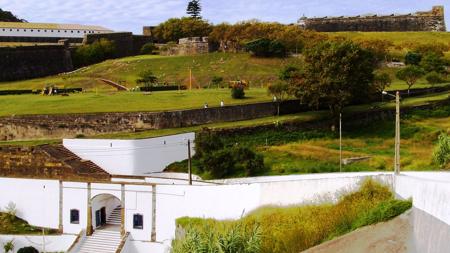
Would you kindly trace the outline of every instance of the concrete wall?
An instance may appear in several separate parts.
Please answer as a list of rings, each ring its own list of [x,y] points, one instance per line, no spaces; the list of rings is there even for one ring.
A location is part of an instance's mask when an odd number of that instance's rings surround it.
[[[414,207],[413,214],[413,240],[416,252],[425,253],[446,253],[450,247],[450,215],[450,173],[446,172],[425,172],[413,173],[403,173],[395,178],[395,192],[402,198],[412,198]]]
[[[39,46],[9,47],[0,47],[0,81],[9,81],[36,78],[70,71],[73,69],[70,52],[64,45],[44,45]],[[44,82],[42,86],[46,85]]]
[[[2,246],[9,241],[13,240],[14,246],[14,253],[20,249],[24,247],[32,246],[40,251],[43,251],[43,237],[39,235],[34,236],[20,235],[0,235],[0,245]],[[74,242],[77,236],[75,235],[58,235],[56,236],[45,236],[45,244],[46,252],[66,252],[69,248]],[[0,253],[4,253],[3,247],[0,247]]]
[[[90,160],[98,165],[112,175],[146,175],[157,172],[161,172],[171,163],[184,160],[188,158],[187,149],[187,142],[189,139],[193,142],[195,139],[195,133],[184,134],[141,140],[99,140],[77,139],[67,139],[63,141],[63,145],[83,159]],[[193,156],[195,153],[193,143],[191,149]]]
[[[2,210],[11,202],[16,205],[17,212],[17,216],[27,221],[31,224],[37,226],[42,226],[55,229],[58,229],[59,225],[58,212],[59,214],[59,181],[55,180],[36,180],[0,178],[0,207]]]

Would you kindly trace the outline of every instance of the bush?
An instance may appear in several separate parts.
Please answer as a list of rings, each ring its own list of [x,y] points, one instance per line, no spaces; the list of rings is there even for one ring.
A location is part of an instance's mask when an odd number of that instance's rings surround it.
[[[211,81],[212,85],[217,86],[218,89],[224,80],[223,77],[218,76],[214,76]]]
[[[439,73],[433,71],[433,72],[428,73],[425,78],[429,84],[433,85],[445,82],[442,77]]]
[[[422,55],[420,53],[412,52],[408,52],[405,56],[405,64],[408,65],[419,65],[422,59]]]
[[[393,199],[388,201],[379,203],[375,208],[364,214],[359,217],[354,223],[352,227],[354,229],[369,225],[375,224],[381,222],[387,221],[403,213],[408,210],[412,207],[412,201],[405,201]]]
[[[245,87],[242,85],[234,85],[231,89],[231,95],[233,99],[241,99],[245,98]]]
[[[274,40],[266,39],[257,39],[246,44],[245,46],[245,50],[251,53],[255,56],[260,57],[285,57],[286,55],[286,49],[284,45],[280,42]]]
[[[137,84],[142,84],[146,87],[152,86],[153,85],[157,83],[158,79],[153,73],[152,70],[148,69],[143,71],[139,74],[139,78],[136,81]]]
[[[116,48],[114,43],[106,39],[100,39],[100,40],[88,45],[82,45],[76,49],[73,55],[73,62],[74,66],[79,67],[85,66],[101,62],[108,59],[112,59],[116,57]]]
[[[31,247],[25,247],[18,250],[17,253],[39,253],[39,251],[33,247],[29,246]]]
[[[154,43],[147,43],[143,45],[140,51],[141,54],[153,54],[154,52],[157,48]]]
[[[438,138],[438,144],[437,144],[433,154],[433,158],[436,163],[442,168],[447,168],[450,164],[450,137],[448,134],[442,133]]]

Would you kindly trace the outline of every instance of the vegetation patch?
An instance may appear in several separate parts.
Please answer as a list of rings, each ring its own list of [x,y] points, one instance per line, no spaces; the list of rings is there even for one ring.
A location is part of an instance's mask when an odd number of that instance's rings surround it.
[[[4,213],[0,212],[0,234],[11,234],[15,235],[28,234],[42,234],[42,228],[36,227],[30,225],[25,221],[19,218],[8,213]],[[56,234],[57,232],[56,230],[48,229],[43,229],[45,230],[45,234]]]
[[[368,180],[363,183],[358,191],[344,195],[336,204],[329,203],[314,205],[308,205],[284,207],[263,207],[238,220],[221,221],[210,219],[191,218],[185,217],[177,220],[178,231],[177,236],[173,243],[173,252],[252,252],[271,253],[300,252],[323,242],[344,234],[363,226],[373,224],[391,219],[410,209],[412,205],[411,201],[395,200],[389,188],[372,180]]]

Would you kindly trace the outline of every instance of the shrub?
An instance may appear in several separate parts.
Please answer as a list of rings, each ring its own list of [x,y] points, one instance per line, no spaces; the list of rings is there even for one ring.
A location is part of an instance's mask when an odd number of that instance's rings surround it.
[[[450,163],[450,137],[448,134],[442,133],[438,138],[438,142],[436,146],[433,154],[433,158],[436,163],[442,168],[446,168]]]
[[[266,39],[259,39],[249,42],[245,45],[245,50],[258,57],[285,57],[286,55],[286,49],[284,45],[280,42],[274,40]]]
[[[420,64],[424,70],[428,72],[432,72],[445,73],[446,71],[446,62],[443,57],[438,55],[434,53],[431,53],[424,56]]]
[[[428,73],[425,78],[426,78],[427,82],[432,85],[439,84],[439,83],[443,83],[444,81],[442,77],[439,73],[433,71],[433,72]]]
[[[233,85],[231,89],[231,95],[233,99],[241,99],[245,98],[245,87],[242,85]]]
[[[393,199],[388,201],[379,203],[375,208],[364,214],[359,217],[353,224],[352,228],[355,229],[368,225],[371,225],[380,222],[387,221],[403,213],[408,210],[412,207],[412,201],[405,201]]]
[[[116,56],[116,48],[114,42],[102,38],[100,40],[88,45],[82,45],[76,49],[73,55],[73,62],[74,66],[79,67],[85,66],[93,64],[98,63],[105,60],[115,58]]]
[[[140,51],[141,54],[153,54],[154,52],[157,48],[154,43],[147,43],[143,45]]]
[[[15,241],[11,240],[7,242],[3,245],[4,252],[7,253],[12,252],[14,249],[14,242]]]
[[[217,86],[218,89],[224,80],[223,77],[218,76],[214,76],[211,81],[212,85]]]
[[[17,253],[39,253],[39,251],[33,247],[29,246],[31,247],[25,247],[18,250]]]
[[[150,69],[146,70],[145,70],[139,74],[139,79],[136,80],[137,85],[138,84],[142,84],[146,87],[151,86],[157,83],[158,79],[153,73]]]
[[[408,52],[405,56],[405,64],[408,65],[419,65],[422,59],[422,55],[420,53],[412,52]]]

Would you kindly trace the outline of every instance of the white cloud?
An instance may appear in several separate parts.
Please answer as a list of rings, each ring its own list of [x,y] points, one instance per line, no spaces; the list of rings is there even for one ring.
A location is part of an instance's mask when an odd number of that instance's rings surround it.
[[[132,31],[140,34],[143,25],[155,25],[171,17],[180,17],[184,15],[188,0],[39,0],[0,0],[0,8],[11,11],[21,18],[34,22],[76,23],[101,25],[117,31]],[[256,18],[265,21],[276,21],[284,23],[293,23],[304,14],[309,17],[318,16],[331,16],[354,15],[370,13],[388,14],[395,13],[406,13],[429,9],[434,5],[447,5],[447,23],[450,27],[450,0],[429,0],[425,1],[419,0],[367,0],[363,1],[359,0],[284,0],[280,1],[274,0],[202,0],[204,17],[214,23],[227,22],[234,22]]]

